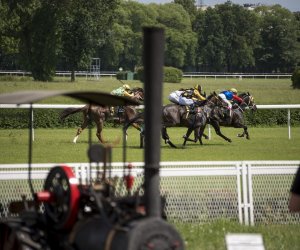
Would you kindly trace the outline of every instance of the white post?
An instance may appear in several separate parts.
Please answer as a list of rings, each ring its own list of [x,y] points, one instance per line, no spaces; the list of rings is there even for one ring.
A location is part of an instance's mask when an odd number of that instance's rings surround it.
[[[249,164],[247,165],[248,175],[248,190],[249,198],[248,196],[249,201],[250,223],[251,226],[254,226],[254,213],[253,200],[253,196],[252,181],[252,177],[251,164]]]
[[[241,191],[242,193],[241,188],[241,179],[240,181],[241,173],[241,166],[238,162],[236,165],[237,174],[236,179],[237,177],[237,188],[238,204],[238,210],[239,220],[240,224],[243,224],[242,209],[242,204]]]
[[[34,120],[33,116],[34,112],[33,114],[33,109],[31,109],[31,120],[32,128],[31,126],[32,132],[32,139],[31,137],[32,141],[34,141],[35,137],[34,134]]]
[[[211,128],[209,124],[208,126],[208,135],[210,141],[211,139]]]
[[[242,163],[242,178],[243,200],[244,215],[244,219],[245,225],[249,225],[248,207],[249,206],[248,199],[247,181],[247,171],[246,164],[244,163]]]
[[[290,109],[288,109],[288,136],[290,140],[291,138],[291,122],[290,119],[291,121],[290,113]]]

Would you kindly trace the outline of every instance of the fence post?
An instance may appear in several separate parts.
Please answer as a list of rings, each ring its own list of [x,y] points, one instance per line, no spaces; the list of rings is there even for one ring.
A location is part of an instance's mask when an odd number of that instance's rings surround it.
[[[32,130],[31,136],[32,138],[31,139],[33,142],[35,138],[34,133],[34,117],[33,108],[32,107],[30,113],[31,111],[31,117],[30,115],[31,119],[31,123],[32,125],[30,129]]]
[[[236,164],[237,176],[236,174],[237,182],[237,189],[238,205],[238,209],[239,223],[242,224],[243,224],[242,209],[242,203],[241,192],[242,194],[241,185],[241,167],[240,163],[238,163]]]
[[[249,162],[247,166],[248,174],[248,187],[249,203],[249,207],[250,225],[253,226],[254,226],[254,211],[253,200],[253,196],[252,179],[252,167],[250,163]]]
[[[290,113],[290,109],[288,109],[288,138],[291,139],[291,120]]]
[[[248,200],[247,176],[247,167],[244,161],[242,164],[242,183],[243,199],[243,203],[242,205],[244,209],[244,221],[245,225],[249,225],[249,221],[248,208],[249,205]]]

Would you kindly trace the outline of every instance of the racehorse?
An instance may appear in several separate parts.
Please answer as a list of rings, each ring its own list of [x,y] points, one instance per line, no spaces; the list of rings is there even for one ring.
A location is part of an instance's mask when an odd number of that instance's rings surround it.
[[[248,128],[245,124],[244,117],[244,112],[248,109],[252,111],[256,111],[257,109],[253,96],[248,92],[246,93],[242,93],[238,96],[244,100],[240,105],[234,102],[231,116],[228,116],[228,111],[223,108],[218,110],[218,115],[211,116],[207,123],[212,125],[218,135],[225,139],[226,141],[231,142],[231,139],[227,138],[227,137],[222,135],[220,131],[220,126],[232,127],[237,128],[243,128],[243,133],[238,135],[238,137],[243,137],[246,135],[246,139],[251,139],[248,132]],[[194,140],[188,138],[191,133],[189,130],[184,137],[184,142],[189,141],[197,142],[197,138],[202,146],[201,136],[208,137],[201,130],[199,131],[195,131],[195,133],[199,132],[199,136],[195,136]],[[223,112],[223,115],[220,114]]]
[[[97,129],[96,135],[101,143],[107,142],[103,139],[102,133],[104,121],[108,119],[108,117],[113,116],[114,113],[111,107],[105,106],[101,106],[89,104],[83,107],[79,108],[68,108],[64,110],[60,113],[60,118],[62,121],[68,116],[79,112],[83,112],[83,121],[81,125],[77,130],[76,134],[73,140],[73,143],[76,143],[79,136],[82,132],[88,125],[90,120],[95,121]],[[134,106],[124,106],[124,115],[125,122],[129,120],[134,116],[135,116],[137,112]],[[132,98],[142,101],[144,98],[144,93],[142,88],[133,88],[131,92],[135,95]],[[132,126],[137,127],[133,123]]]
[[[224,115],[227,109],[227,104],[214,92],[206,98],[206,102],[204,106],[201,107],[201,112],[204,113],[203,118],[203,124],[194,130],[194,140],[190,139],[189,137],[193,130],[193,128],[189,127],[185,135],[183,136],[184,140],[183,145],[185,146],[187,141],[191,141],[196,142],[199,140],[200,144],[203,145],[202,138],[203,135],[205,138],[209,138],[204,134],[205,126],[209,123],[214,127],[217,134],[218,135],[224,139],[230,142],[232,141],[224,135],[222,133],[219,126],[218,127],[218,122],[222,121],[224,119]]]
[[[169,104],[162,107],[162,132],[161,130],[162,138],[166,141],[164,142],[168,144],[175,149],[176,147],[171,141],[169,136],[167,132],[167,127],[183,126],[188,127],[189,134],[195,130],[195,140],[198,141],[200,134],[199,129],[206,125],[208,116],[216,113],[212,113],[213,107],[216,105],[224,106],[223,100],[218,97],[216,93],[212,93],[207,99],[204,103],[206,103],[205,108],[200,107],[196,107],[195,111],[190,111],[187,106],[183,106],[175,104]],[[134,122],[139,124],[144,123],[144,113],[141,113],[127,123],[124,127],[125,130]],[[141,142],[140,146],[142,147],[143,143],[143,133],[141,133]]]
[[[249,109],[249,110],[253,111],[253,112],[257,110],[256,104],[255,104],[253,96],[248,92],[246,93],[242,93],[238,96],[244,101],[240,104],[241,105],[233,104],[232,116],[228,119],[223,119],[219,124],[220,126],[224,126],[238,128],[243,128],[243,132],[242,134],[238,134],[238,137],[244,137],[246,134],[246,139],[250,139],[249,133],[248,132],[248,128],[245,124],[244,115],[245,110]]]

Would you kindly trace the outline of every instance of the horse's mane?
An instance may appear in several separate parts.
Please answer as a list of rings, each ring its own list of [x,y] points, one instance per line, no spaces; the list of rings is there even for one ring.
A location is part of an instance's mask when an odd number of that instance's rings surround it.
[[[218,96],[217,95],[215,91],[214,92],[209,94],[210,95],[206,97],[206,99],[210,99],[214,96]]]
[[[251,96],[249,92],[241,92],[243,93],[239,94],[239,97],[250,96]]]
[[[134,89],[133,87],[131,91],[134,92],[144,92],[143,88],[138,87],[134,87]]]

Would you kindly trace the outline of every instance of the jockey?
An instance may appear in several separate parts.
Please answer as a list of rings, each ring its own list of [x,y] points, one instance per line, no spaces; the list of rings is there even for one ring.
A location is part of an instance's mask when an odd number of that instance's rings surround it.
[[[132,93],[130,93],[130,89],[131,89],[129,85],[128,84],[124,84],[124,85],[116,89],[115,89],[112,91],[111,92],[112,95],[123,96],[132,97],[135,95]]]
[[[207,99],[202,94],[201,92],[202,88],[201,86],[197,84],[192,88],[184,90],[184,91],[179,98],[179,104],[182,105],[186,105],[191,106],[192,110],[193,109],[195,105],[201,106],[204,102]]]
[[[183,89],[179,89],[181,90],[177,90],[173,92],[171,92],[168,98],[170,101],[176,104],[179,104],[179,99],[182,94],[184,91]]]
[[[244,100],[237,95],[237,90],[235,88],[231,88],[230,90],[233,94],[233,101],[236,101],[238,104],[239,106],[243,101]]]
[[[229,123],[231,122],[232,112],[232,101],[236,100],[239,104],[244,101],[239,97],[237,95],[237,90],[234,88],[229,89],[231,90],[226,90],[221,92],[219,95],[222,99],[222,100],[228,104],[228,108],[229,112],[227,118],[227,122]]]
[[[121,96],[132,97],[135,95],[132,93],[130,93],[131,88],[130,87],[128,84],[124,84],[124,85],[116,89],[115,89],[112,91],[111,92],[112,95]],[[124,111],[123,107],[118,106],[117,110],[117,114],[124,112]],[[114,113],[115,111],[114,107],[111,107],[111,112]]]
[[[228,108],[231,109],[232,107],[232,101],[237,101],[238,103],[239,104],[243,102],[243,101],[237,94],[237,90],[234,88],[229,89],[231,90],[226,90],[221,92],[219,95],[224,101],[225,102],[228,104]]]

